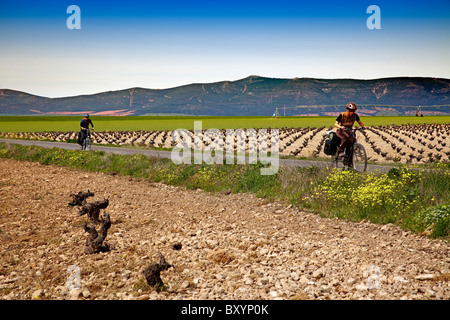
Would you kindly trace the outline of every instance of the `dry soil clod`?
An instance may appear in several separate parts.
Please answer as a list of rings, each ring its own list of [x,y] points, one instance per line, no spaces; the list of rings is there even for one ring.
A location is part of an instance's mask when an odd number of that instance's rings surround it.
[[[176,242],[178,243],[174,243],[172,246],[173,249],[178,251],[179,250],[183,249],[182,248],[182,246],[181,242]]]

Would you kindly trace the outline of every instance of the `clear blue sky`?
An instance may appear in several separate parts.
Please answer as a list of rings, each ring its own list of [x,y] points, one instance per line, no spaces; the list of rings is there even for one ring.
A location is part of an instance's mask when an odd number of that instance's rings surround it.
[[[13,89],[50,97],[86,94],[133,87],[166,88],[193,83],[240,79],[252,75],[281,78],[308,77],[369,79],[400,76],[420,76],[450,78],[450,0],[402,1],[355,0],[351,1],[234,1],[91,1],[79,0],[63,1],[22,1],[0,2],[0,88]],[[365,24],[370,15],[365,11],[373,3],[381,8],[381,30],[369,30]],[[70,5],[78,5],[81,10],[81,30],[69,30],[65,24],[70,15],[66,11]]]

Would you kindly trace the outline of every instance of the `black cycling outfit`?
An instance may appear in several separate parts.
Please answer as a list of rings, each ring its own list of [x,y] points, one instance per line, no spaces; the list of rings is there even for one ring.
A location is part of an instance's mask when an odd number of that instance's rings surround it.
[[[89,117],[88,119],[82,118],[80,123],[80,127],[84,129],[89,129],[89,123],[92,127],[92,128],[94,127],[91,119]],[[81,146],[86,136],[86,130],[81,130],[78,142]]]

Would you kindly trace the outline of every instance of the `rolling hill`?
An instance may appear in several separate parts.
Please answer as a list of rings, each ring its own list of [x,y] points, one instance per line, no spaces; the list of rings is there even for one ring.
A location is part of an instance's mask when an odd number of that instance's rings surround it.
[[[342,79],[323,79],[305,78],[283,79],[250,76],[241,80],[192,84],[166,89],[129,88],[124,90],[103,92],[96,94],[57,98],[48,98],[8,89],[0,89],[0,114],[24,115],[41,114],[77,114],[88,112],[95,114],[137,115],[150,114],[173,114],[227,116],[271,116],[277,108],[300,106],[312,106],[289,111],[289,115],[315,114],[324,115],[342,110],[347,102],[352,101],[359,105],[363,105],[361,112],[367,111],[367,115],[388,113],[397,114],[404,114],[408,112],[415,112],[415,106],[436,106],[426,111],[438,114],[449,114],[450,98],[450,79],[436,78],[410,77],[387,78],[370,80]],[[414,108],[401,108],[395,106],[411,106]]]

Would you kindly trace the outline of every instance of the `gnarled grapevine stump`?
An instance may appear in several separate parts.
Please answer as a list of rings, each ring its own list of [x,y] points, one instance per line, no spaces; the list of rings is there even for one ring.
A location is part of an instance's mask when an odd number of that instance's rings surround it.
[[[92,254],[102,252],[106,252],[110,250],[109,244],[103,242],[105,241],[107,234],[107,232],[111,225],[109,213],[104,213],[102,225],[98,233],[95,227],[88,227],[86,223],[84,227],[85,231],[89,233],[89,236],[86,242],[85,249],[85,254]]]
[[[96,201],[92,203],[88,203],[84,204],[82,208],[78,211],[80,216],[87,214],[90,220],[96,223],[102,223],[99,219],[100,210],[105,208],[109,205],[109,201],[107,198],[106,200],[100,201]]]
[[[173,265],[167,263],[164,257],[161,253],[158,253],[160,258],[160,262],[158,263],[154,263],[147,267],[143,272],[148,284],[153,287],[157,290],[161,290],[161,289],[164,285],[164,284],[160,276],[161,271],[163,271],[167,270],[171,267],[173,267]]]
[[[86,200],[89,196],[90,197],[94,196],[94,193],[89,190],[86,192],[79,191],[78,194],[71,194],[72,200],[69,204],[71,206],[82,206],[86,204]]]

